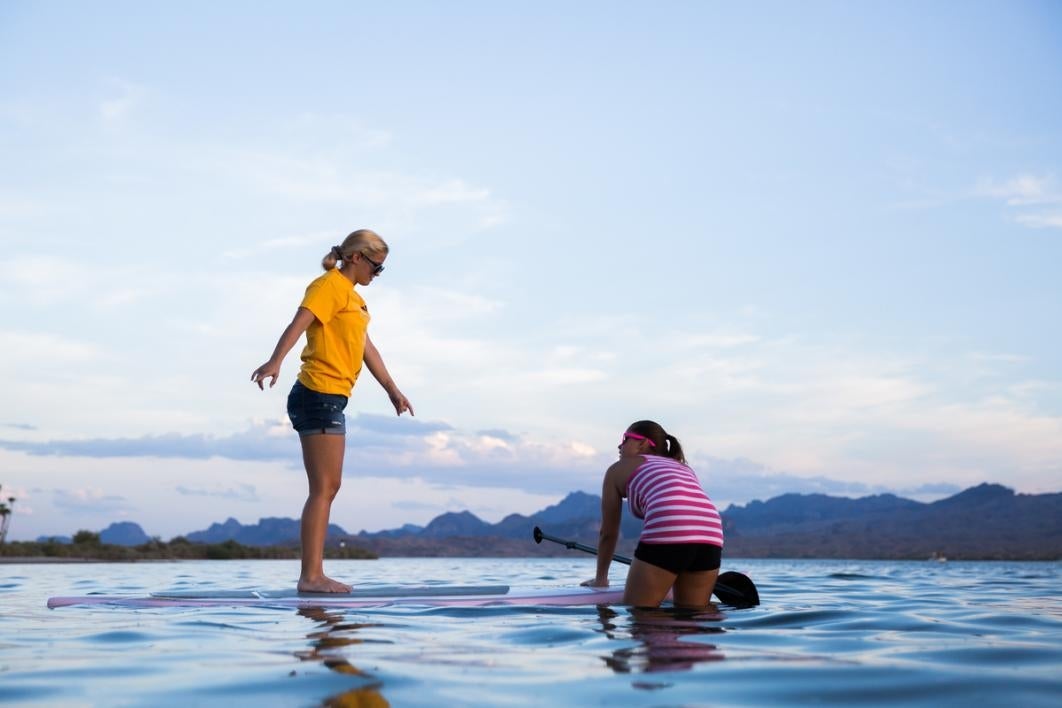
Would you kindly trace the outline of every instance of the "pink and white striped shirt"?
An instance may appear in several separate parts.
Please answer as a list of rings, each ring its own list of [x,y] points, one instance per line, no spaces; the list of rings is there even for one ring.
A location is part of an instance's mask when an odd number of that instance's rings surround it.
[[[723,535],[721,519],[716,508],[701,486],[693,470],[674,459],[650,454],[631,475],[627,483],[627,495],[632,513],[645,521],[639,541],[645,543],[702,543],[723,547]]]

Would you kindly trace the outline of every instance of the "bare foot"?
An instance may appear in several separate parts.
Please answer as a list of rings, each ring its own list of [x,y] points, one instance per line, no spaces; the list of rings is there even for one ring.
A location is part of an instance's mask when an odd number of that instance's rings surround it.
[[[349,593],[351,590],[351,586],[332,579],[322,575],[319,578],[309,579],[300,578],[297,587],[298,592],[331,593]]]

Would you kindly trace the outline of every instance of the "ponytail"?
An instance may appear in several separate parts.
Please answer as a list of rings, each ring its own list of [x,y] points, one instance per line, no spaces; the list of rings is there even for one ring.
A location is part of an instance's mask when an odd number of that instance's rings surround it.
[[[669,434],[665,434],[664,436],[666,443],[666,451],[663,451],[662,454],[683,464],[686,464],[686,462],[682,448],[677,438]]]
[[[380,236],[370,229],[359,229],[348,235],[340,245],[333,246],[329,252],[322,258],[321,265],[324,271],[329,271],[336,267],[343,268],[342,264],[356,253],[370,253],[376,256],[386,255],[390,249]]]
[[[331,247],[333,248],[325,255],[321,262],[322,268],[326,271],[332,270],[339,261],[340,263],[343,259],[342,252],[339,245]]]

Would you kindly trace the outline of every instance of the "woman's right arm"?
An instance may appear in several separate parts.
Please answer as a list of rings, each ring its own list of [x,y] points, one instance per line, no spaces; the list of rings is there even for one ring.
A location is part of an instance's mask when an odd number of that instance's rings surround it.
[[[280,371],[280,367],[284,358],[313,321],[315,317],[310,310],[300,307],[290,323],[280,337],[272,355],[268,361],[253,372],[251,381],[258,384],[259,388],[264,390],[263,382],[266,378],[270,378],[270,387],[274,386]]]

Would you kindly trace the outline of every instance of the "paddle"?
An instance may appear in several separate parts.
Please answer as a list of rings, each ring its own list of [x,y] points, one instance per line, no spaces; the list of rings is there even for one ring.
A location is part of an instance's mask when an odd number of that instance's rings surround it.
[[[733,571],[729,571],[720,574],[717,579],[713,593],[724,603],[737,608],[745,608],[755,606],[759,604],[758,592],[753,582],[744,574]],[[558,538],[545,533],[537,526],[533,529],[533,537],[536,543],[546,540],[563,545],[570,550],[574,549],[597,555],[597,548],[573,541]],[[633,562],[630,558],[618,554],[613,556],[613,560],[629,565]]]

